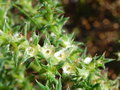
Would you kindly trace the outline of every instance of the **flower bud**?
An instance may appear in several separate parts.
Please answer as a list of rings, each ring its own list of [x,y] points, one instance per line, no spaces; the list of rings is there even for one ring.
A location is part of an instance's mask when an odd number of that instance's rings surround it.
[[[83,62],[86,64],[89,64],[92,60],[92,58],[90,57],[86,57]]]

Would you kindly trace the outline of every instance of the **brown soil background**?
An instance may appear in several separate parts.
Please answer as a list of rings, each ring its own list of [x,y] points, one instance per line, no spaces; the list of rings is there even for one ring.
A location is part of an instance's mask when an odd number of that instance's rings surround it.
[[[61,0],[64,7],[65,15],[66,17],[70,17],[71,18],[69,20],[65,26],[68,32],[75,32],[76,37],[75,40],[84,42],[88,49],[88,54],[93,55],[91,56],[98,55],[102,55],[104,52],[107,58],[109,58],[117,59],[116,53],[120,51],[120,44],[118,44],[118,40],[120,40],[120,0]],[[108,68],[109,71],[109,75],[113,80],[120,72],[119,66],[120,68],[120,62],[116,61],[114,61],[107,64],[106,65]]]

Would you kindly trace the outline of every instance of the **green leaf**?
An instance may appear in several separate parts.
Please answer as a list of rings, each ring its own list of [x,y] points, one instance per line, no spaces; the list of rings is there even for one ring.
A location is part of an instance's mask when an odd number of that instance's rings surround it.
[[[40,90],[49,90],[51,89],[47,86],[45,86],[36,80],[36,81],[38,85]]]
[[[62,88],[61,79],[59,79],[58,81],[57,79],[56,88],[55,90],[62,90]]]

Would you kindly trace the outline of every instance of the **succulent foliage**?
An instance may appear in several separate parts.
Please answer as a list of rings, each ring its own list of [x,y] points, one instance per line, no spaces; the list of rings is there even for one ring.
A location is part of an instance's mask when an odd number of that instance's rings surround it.
[[[104,58],[104,55],[100,56],[91,57],[86,54],[86,49],[82,49],[83,43],[74,41],[74,34],[68,34],[64,29],[63,31],[63,26],[67,20],[63,15],[63,11],[60,4],[58,0],[0,0],[0,90],[57,90],[65,90],[63,89],[72,90],[111,90],[115,89],[118,90],[118,80],[109,80],[107,76],[107,71],[105,71],[105,63],[106,63],[112,60]]]

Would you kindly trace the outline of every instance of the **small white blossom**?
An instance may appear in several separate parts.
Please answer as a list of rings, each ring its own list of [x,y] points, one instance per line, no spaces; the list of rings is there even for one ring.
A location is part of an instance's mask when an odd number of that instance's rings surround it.
[[[33,38],[31,36],[29,40],[31,43],[33,40]]]
[[[82,88],[78,88],[75,90],[82,90]]]
[[[61,40],[63,43],[66,48],[67,46],[67,48],[72,46],[72,41],[68,40]]]
[[[90,57],[86,57],[83,62],[86,64],[89,64],[92,60],[92,58]]]
[[[19,33],[15,33],[14,36],[15,37],[19,37]]]
[[[51,36],[54,37],[56,35],[53,33],[51,33]]]
[[[54,57],[59,61],[66,59],[68,55],[67,56],[66,49],[67,48],[63,48],[63,49],[59,51],[54,54]]]
[[[71,46],[71,42],[69,41],[64,41],[65,46],[70,47]]]
[[[53,57],[55,49],[56,48],[52,45],[48,45],[46,44],[45,46],[41,48],[41,53],[43,54],[45,58],[48,58]]]
[[[31,47],[29,47],[26,49],[26,53],[30,56],[33,57],[35,54],[35,48]]]
[[[67,74],[74,73],[75,73],[75,68],[72,64],[66,63],[65,63],[62,68],[63,69],[63,73]]]

